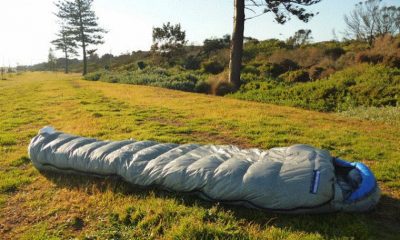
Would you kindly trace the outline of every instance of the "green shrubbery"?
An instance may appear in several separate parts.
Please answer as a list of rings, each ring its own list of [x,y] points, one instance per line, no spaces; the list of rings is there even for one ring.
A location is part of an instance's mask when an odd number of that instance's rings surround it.
[[[90,73],[84,76],[84,79],[87,80],[93,81],[97,81],[101,79],[102,73],[100,72],[96,72],[94,73]]]
[[[115,82],[130,84],[142,85],[146,85],[167,88],[172,89],[192,92],[209,93],[210,86],[205,80],[205,76],[199,73],[195,72],[183,71],[179,69],[169,69],[169,70],[161,68],[149,68],[149,67],[142,70],[129,71],[117,72],[98,72],[86,75],[84,79],[95,81],[99,80],[112,83],[117,83]]]
[[[207,61],[202,63],[202,67],[205,72],[207,73],[216,74],[221,73],[224,69],[224,65],[218,61],[216,60],[209,60]]]
[[[297,70],[295,71],[289,71],[281,75],[280,78],[289,83],[301,82],[305,82],[310,81],[310,77],[308,72],[304,70]]]
[[[400,69],[391,68],[381,65],[371,65],[363,64],[335,73],[327,79],[320,80],[313,82],[299,83],[292,85],[284,84],[250,83],[243,86],[240,91],[232,96],[243,99],[275,103],[323,111],[336,111],[347,110],[357,106],[395,106],[399,104],[400,88]],[[270,87],[266,87],[260,88],[265,85]]]

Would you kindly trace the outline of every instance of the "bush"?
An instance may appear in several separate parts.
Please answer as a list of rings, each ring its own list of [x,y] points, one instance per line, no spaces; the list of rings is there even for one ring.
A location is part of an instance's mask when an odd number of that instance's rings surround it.
[[[290,59],[283,59],[283,60],[277,63],[275,64],[277,64],[281,67],[286,71],[291,71],[299,69],[299,65],[297,63]]]
[[[147,64],[145,62],[141,61],[140,61],[136,63],[138,64],[137,65],[140,70],[142,70],[146,68]]]
[[[259,77],[261,76],[259,76],[251,73],[241,73],[241,81],[245,83],[248,82],[256,81],[260,81],[263,79]]]
[[[269,77],[277,77],[282,74],[286,72],[287,70],[281,66],[277,64],[269,63],[268,63],[264,65],[259,67],[259,68],[261,75],[263,75]]]
[[[211,92],[211,85],[207,82],[203,80],[200,80],[199,82],[198,80],[195,86],[194,91],[198,93],[207,93],[207,94]]]
[[[98,72],[94,72],[96,73],[90,73],[85,75],[84,78],[86,80],[93,81],[97,81],[101,79],[102,75],[102,73]]]
[[[340,47],[334,47],[330,48],[324,50],[324,55],[326,55],[335,60],[336,60],[346,53],[344,49]]]
[[[322,75],[322,73],[326,70],[322,67],[314,66],[309,69],[309,76],[310,80],[314,81],[320,79]]]
[[[383,64],[390,67],[395,67],[400,68],[400,37],[393,37],[388,35],[377,38],[374,43],[373,48],[363,51],[357,54],[356,61],[359,63]]]
[[[242,87],[240,92],[233,95],[235,97],[248,100],[253,100],[287,105],[300,107],[322,111],[341,111],[360,106],[370,107],[395,106],[399,106],[400,86],[400,69],[395,69],[387,67],[383,65],[373,65],[363,64],[338,72],[323,80],[319,80],[312,82],[301,83],[290,85],[285,84],[269,85],[269,88],[265,88],[261,89],[261,85],[250,87]]]
[[[250,41],[245,43],[244,45],[243,60],[245,61],[249,61],[254,58],[261,55],[262,56],[269,56],[275,52],[279,50],[284,49],[287,47],[285,42],[277,39],[268,39],[270,40],[259,41],[261,42],[255,41]]]
[[[384,56],[380,54],[374,54],[367,52],[363,52],[356,55],[356,62],[360,63],[364,63],[377,64],[383,62]]]
[[[185,60],[183,65],[185,69],[192,70],[196,70],[200,69],[201,61],[198,57],[194,56],[190,55],[192,56],[187,57]]]
[[[215,95],[219,96],[223,96],[234,92],[235,90],[234,85],[228,82],[222,81],[218,83],[215,89]]]
[[[256,67],[252,65],[245,65],[242,70],[241,73],[248,73],[256,75],[259,75],[260,74],[260,70]]]
[[[310,81],[310,77],[308,72],[304,70],[297,70],[295,71],[290,71],[283,74],[279,77],[282,79],[286,82],[290,83],[301,82],[305,82]]]
[[[241,92],[244,92],[253,90],[257,90],[266,91],[276,87],[276,84],[274,84],[271,82],[252,81],[242,85],[240,89]]]
[[[172,68],[167,70],[162,68],[155,68],[147,67],[142,70],[118,72],[107,72],[103,73],[100,80],[107,82],[115,83],[117,82],[122,83],[153,86],[166,88],[185,91],[194,92],[208,92],[206,89],[206,83],[199,83],[204,81],[205,77],[195,72],[182,71],[182,69],[178,68]]]
[[[123,66],[119,68],[120,70],[125,71],[133,71],[138,69],[138,65],[134,63],[130,63],[130,64],[123,65]]]
[[[203,62],[202,67],[203,68],[205,72],[213,74],[218,74],[224,71],[224,65],[219,62],[220,61],[213,60],[209,60],[205,62]]]

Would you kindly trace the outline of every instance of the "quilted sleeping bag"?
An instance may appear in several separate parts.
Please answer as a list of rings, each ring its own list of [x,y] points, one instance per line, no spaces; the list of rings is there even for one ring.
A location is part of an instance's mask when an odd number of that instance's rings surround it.
[[[95,139],[76,136],[56,131],[50,127],[45,127],[32,139],[28,149],[29,155],[35,167],[40,170],[103,176],[118,176],[129,183],[143,187],[154,186],[170,191],[195,194],[207,200],[240,205],[277,212],[298,213],[315,213],[339,211],[367,211],[376,205],[381,195],[373,173],[363,163],[350,163],[331,156],[329,152],[304,145],[276,148],[268,150],[252,149],[240,149],[234,146],[221,146],[211,145],[158,143],[153,141],[99,141]]]

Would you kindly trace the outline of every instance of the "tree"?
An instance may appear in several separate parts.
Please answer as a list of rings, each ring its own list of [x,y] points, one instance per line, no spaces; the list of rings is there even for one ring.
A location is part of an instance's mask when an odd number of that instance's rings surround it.
[[[57,39],[56,39],[51,42],[55,47],[58,51],[59,50],[63,51],[65,58],[65,73],[69,73],[69,58],[70,56],[74,56],[78,54],[76,50],[77,46],[78,47],[71,30],[66,27],[62,25],[60,30],[58,34],[57,35]]]
[[[390,6],[389,7],[381,6],[382,2],[381,0],[366,0],[365,2],[361,2],[356,5],[354,10],[349,14],[344,17],[345,22],[347,26],[345,34],[350,38],[362,41],[366,41],[371,47],[376,37],[381,36],[388,34],[394,35],[399,33],[400,28],[400,7]]]
[[[310,43],[311,39],[312,41],[312,37],[311,35],[312,31],[308,29],[300,29],[292,36],[287,39],[286,43],[293,48],[295,48]]]
[[[160,27],[154,27],[152,35],[153,40],[153,44],[151,48],[152,51],[158,53],[162,56],[167,58],[169,63],[173,64],[175,59],[174,58],[181,55],[184,51],[184,47],[187,43],[186,38],[186,32],[182,30],[181,25],[179,24],[173,25],[169,22]]]
[[[240,71],[242,62],[243,52],[244,30],[244,26],[246,18],[245,15],[246,8],[257,15],[246,19],[250,19],[268,13],[274,14],[276,23],[283,24],[289,20],[291,15],[294,15],[302,21],[307,22],[314,16],[314,13],[307,12],[304,7],[313,5],[320,2],[322,0],[234,0],[234,7],[235,11],[234,18],[234,26],[231,45],[230,68],[229,81],[237,90],[240,86]],[[255,8],[262,8],[263,10],[260,14],[256,14]]]
[[[48,66],[51,71],[55,71],[57,62],[57,58],[55,57],[54,52],[52,48],[49,49],[48,60]]]
[[[5,80],[5,75],[4,77],[5,72],[5,68],[4,67],[0,67],[1,76],[1,80]]]
[[[203,50],[204,54],[208,55],[211,53],[221,49],[228,48],[229,48],[231,40],[231,36],[227,34],[228,35],[225,35],[221,38],[217,38],[205,39],[203,45]]]
[[[377,35],[382,36],[388,34],[395,35],[399,33],[400,33],[400,7],[392,6],[385,7],[387,6],[385,6],[380,9],[378,17],[377,26]]]
[[[87,75],[87,48],[91,45],[98,45],[104,43],[103,38],[103,34],[107,32],[102,28],[99,27],[98,22],[97,24],[98,19],[95,13],[92,9],[92,4],[94,0],[61,0],[55,4],[58,8],[58,12],[56,15],[61,21],[65,23],[69,30],[75,41],[79,42],[80,47],[82,48],[83,60],[83,75]]]
[[[97,53],[96,54],[97,49],[90,49],[92,50],[87,50],[87,52],[89,55],[89,60],[94,62],[99,60],[99,57]]]

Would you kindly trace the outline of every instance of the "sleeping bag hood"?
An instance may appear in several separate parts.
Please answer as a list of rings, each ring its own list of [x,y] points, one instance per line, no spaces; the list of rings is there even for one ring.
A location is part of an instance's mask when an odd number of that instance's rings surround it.
[[[95,139],[76,136],[56,131],[50,127],[45,127],[31,141],[28,149],[29,155],[34,165],[38,170],[93,175],[104,177],[117,175],[129,183],[145,187],[155,186],[170,191],[195,194],[206,200],[239,205],[276,212],[295,213],[318,213],[339,211],[352,212],[368,211],[378,203],[380,196],[380,191],[374,176],[368,167],[360,162],[352,163],[331,156],[328,151],[322,150],[306,145],[274,148],[269,150],[251,149],[240,149],[234,146],[160,143],[152,141],[99,141]]]

